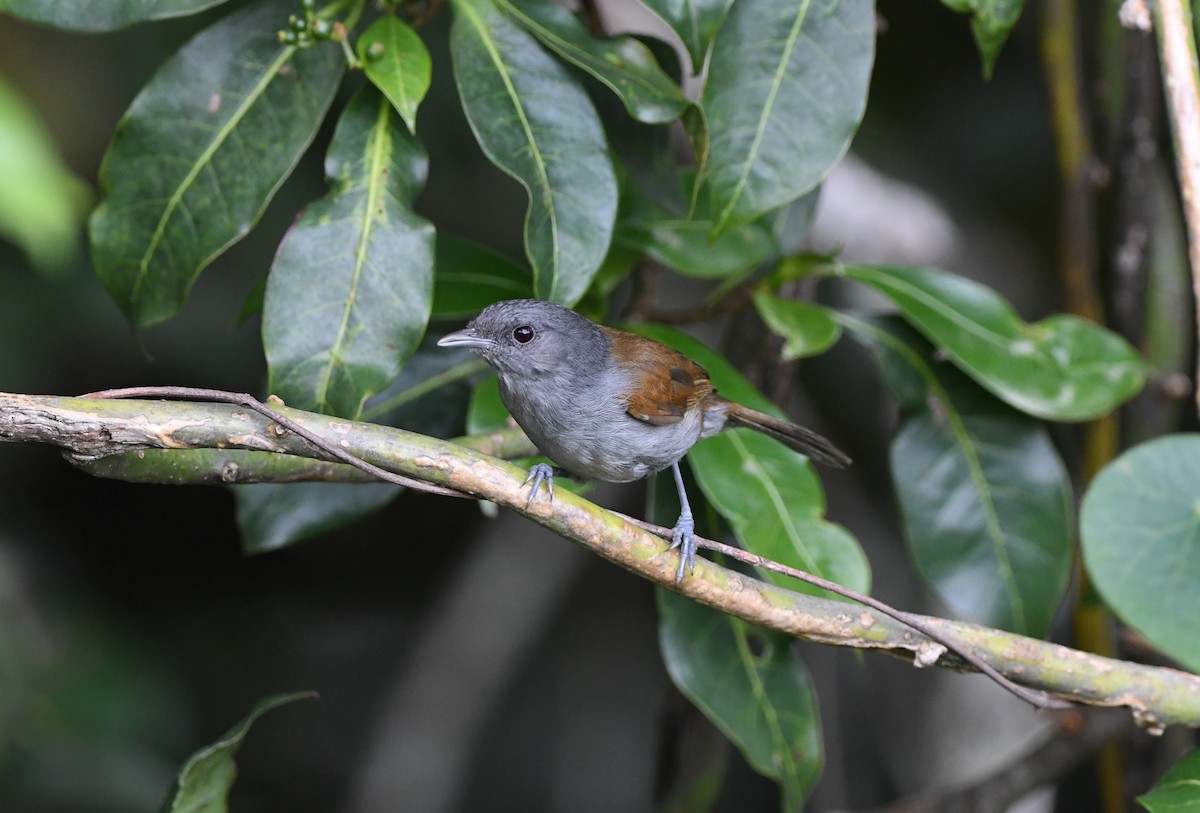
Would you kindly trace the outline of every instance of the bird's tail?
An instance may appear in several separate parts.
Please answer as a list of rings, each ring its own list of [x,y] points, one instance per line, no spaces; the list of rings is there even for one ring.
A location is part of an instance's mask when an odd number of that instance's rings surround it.
[[[763,433],[818,462],[840,468],[848,465],[852,460],[828,440],[819,434],[801,426],[749,408],[730,401],[727,413],[728,425],[747,427]]]

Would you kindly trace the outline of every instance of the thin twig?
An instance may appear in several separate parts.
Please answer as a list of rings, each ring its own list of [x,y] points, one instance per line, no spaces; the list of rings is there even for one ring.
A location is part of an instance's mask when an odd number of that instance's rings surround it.
[[[245,407],[261,414],[285,429],[303,438],[319,450],[340,461],[356,467],[382,480],[416,490],[449,497],[473,499],[470,495],[440,486],[394,473],[366,461],[338,447],[302,425],[247,394],[203,388],[168,386],[145,386],[102,390],[79,396],[84,398],[107,399],[153,398],[175,400],[196,400],[231,404]]]
[[[1052,697],[1046,693],[1021,686],[1007,678],[978,655],[935,630],[910,614],[896,609],[879,600],[813,574],[808,573],[726,544],[696,535],[695,538],[699,546],[725,555],[742,563],[788,576],[858,602],[893,618],[952,651],[1015,696],[1039,708],[1067,709],[1073,707],[1071,703]],[[619,516],[635,526],[668,540],[672,539],[673,530],[614,511]]]

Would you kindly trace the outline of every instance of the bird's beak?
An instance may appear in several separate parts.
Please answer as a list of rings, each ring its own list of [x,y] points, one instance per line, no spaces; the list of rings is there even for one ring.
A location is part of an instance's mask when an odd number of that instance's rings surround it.
[[[446,335],[437,341],[437,346],[448,347],[464,347],[474,349],[485,349],[495,345],[494,340],[479,335],[473,328],[469,327]]]

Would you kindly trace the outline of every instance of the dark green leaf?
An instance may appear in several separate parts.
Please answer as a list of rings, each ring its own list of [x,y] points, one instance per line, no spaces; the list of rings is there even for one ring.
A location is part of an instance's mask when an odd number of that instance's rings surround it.
[[[1170,435],[1135,447],[1104,468],[1089,487],[1081,508],[1081,540],[1085,564],[1098,591],[1117,616],[1158,647],[1193,670],[1200,670],[1200,544],[1200,434]]]
[[[331,45],[300,50],[280,44],[275,33],[295,5],[289,0],[266,0],[234,13],[199,34],[170,59],[136,98],[119,125],[99,173],[103,199],[89,222],[93,259],[101,281],[137,328],[166,320],[178,310],[203,267],[248,232],[314,136],[346,65],[342,53]]]
[[[622,245],[643,252],[658,262],[683,274],[697,278],[720,279],[738,277],[779,254],[779,246],[768,223],[761,221],[743,224],[714,238],[706,199],[701,199],[693,212],[689,198],[693,178],[689,172],[672,178],[667,182],[674,188],[674,195],[661,188],[652,191],[654,198],[631,184],[625,190],[616,239]]]
[[[1193,750],[1183,756],[1151,790],[1136,800],[1151,813],[1196,813],[1200,808],[1200,750]]]
[[[781,298],[765,291],[756,291],[753,295],[754,304],[761,318],[772,331],[785,339],[782,355],[783,360],[792,360],[819,354],[830,348],[839,339],[841,328],[826,308],[806,302]]]
[[[36,113],[12,87],[0,77],[0,179],[0,235],[16,244],[27,256],[32,265],[43,271],[56,271],[66,268],[78,255],[80,229],[90,202],[90,193],[86,184],[72,173],[55,150],[53,139]]]
[[[525,224],[525,246],[533,271],[535,292],[538,297],[571,306],[583,296],[609,248],[617,205],[617,189],[614,171],[598,116],[586,94],[565,68],[542,50],[534,38],[510,22],[490,0],[457,0],[451,34],[451,52],[462,105],[477,139],[491,161],[522,184],[531,196]]]
[[[0,0],[0,11],[32,22],[66,30],[85,32],[97,32],[110,31],[141,22],[192,14],[217,5],[226,0],[113,0]],[[284,16],[276,27],[283,27],[287,20]]]
[[[1096,324],[1074,316],[1056,315],[1030,325],[1021,320],[1009,304],[989,288],[961,277],[931,269],[848,265],[837,273],[870,285],[894,301],[908,320],[981,385],[1017,409],[1049,420],[1080,421],[1103,415],[1134,395],[1142,386],[1148,369],[1134,349],[1119,336]]]
[[[160,809],[160,813],[224,813],[227,809],[228,795],[238,772],[234,758],[251,726],[260,716],[277,707],[303,699],[317,697],[315,692],[303,691],[266,697],[259,701],[247,716],[217,741],[196,752],[185,762],[176,779],[175,785]]]
[[[386,95],[401,116],[411,132],[415,133],[417,109],[429,88],[431,77],[431,63],[429,54],[418,34],[406,23],[394,16],[387,13],[375,21],[357,41],[357,55],[368,79]]]
[[[678,85],[661,68],[648,48],[630,35],[604,39],[593,36],[573,13],[550,0],[500,0],[501,7],[520,22],[544,44],[562,57],[586,71],[617,94],[631,116],[644,123],[659,124],[674,121],[689,104]]]
[[[934,362],[931,346],[896,319],[869,323],[851,321],[850,325],[875,344],[885,381],[902,407],[902,419],[891,449],[891,466],[907,543],[919,572],[942,601],[959,614],[977,622],[1035,636],[1046,634],[1068,584],[1073,556],[1071,537],[1073,504],[1068,473],[1042,424],[1000,403],[950,364]]]
[[[236,518],[242,539],[242,551],[247,554],[263,553],[285,547],[345,526],[387,505],[402,491],[401,487],[388,483],[359,484],[319,483],[262,484],[236,486],[234,490],[237,505]]]
[[[1024,0],[942,0],[943,4],[955,11],[972,15],[971,27],[980,55],[985,77],[990,77],[999,54],[1012,29],[1015,25],[1022,11]]]
[[[821,771],[823,756],[817,707],[808,674],[787,636],[758,628],[668,591],[659,589],[660,645],[668,672],[679,690],[734,742],[754,769],[779,783],[785,811],[798,811]]]
[[[713,220],[715,233],[756,218],[799,197],[815,187],[846,150],[864,112],[874,51],[875,13],[872,0],[757,0],[734,3],[714,40],[707,78],[700,104],[708,125],[707,182],[713,197]]]
[[[706,498],[730,524],[745,549],[866,593],[870,582],[869,564],[856,539],[840,526],[823,519],[825,503],[822,486],[807,459],[764,435],[738,428],[698,442],[689,453],[688,460]],[[660,325],[638,324],[631,329],[676,348],[706,368],[721,395],[756,409],[779,415],[777,409],[720,356],[693,338]],[[824,594],[818,589],[766,570],[762,577],[794,590]]]
[[[285,237],[273,264],[264,298],[263,341],[270,371],[270,391],[295,408],[357,418],[366,398],[388,386],[421,340],[432,306],[434,227],[410,209],[426,178],[427,160],[423,149],[406,131],[392,104],[370,85],[355,95],[340,119],[325,163],[332,192],[309,207]]]
[[[433,318],[442,320],[472,318],[490,303],[508,299],[533,297],[532,280],[529,272],[497,253],[439,231],[436,242],[436,272],[434,280]]]
[[[643,0],[644,4],[658,14],[678,35],[690,54],[693,74],[699,74],[704,66],[710,43],[720,27],[727,11],[733,0]]]
[[[473,391],[468,406],[466,429],[468,435],[482,434],[505,428],[508,424],[509,414],[500,397],[497,375],[488,375],[482,379]]]

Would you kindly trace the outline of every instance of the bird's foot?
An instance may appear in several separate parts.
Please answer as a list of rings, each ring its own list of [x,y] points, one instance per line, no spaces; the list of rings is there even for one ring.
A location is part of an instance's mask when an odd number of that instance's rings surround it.
[[[697,545],[694,534],[694,520],[689,511],[681,514],[672,532],[672,541],[670,549],[680,548],[680,560],[675,582],[677,584],[681,583],[686,571],[694,574]]]
[[[532,483],[526,503],[526,510],[530,507],[542,483],[545,482],[548,491],[549,501],[553,502],[554,492],[553,486],[554,474],[554,469],[551,465],[544,463],[536,463],[530,467],[527,477],[523,485]]]

